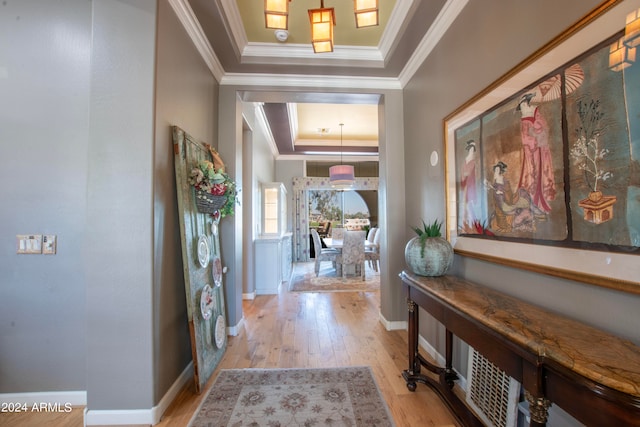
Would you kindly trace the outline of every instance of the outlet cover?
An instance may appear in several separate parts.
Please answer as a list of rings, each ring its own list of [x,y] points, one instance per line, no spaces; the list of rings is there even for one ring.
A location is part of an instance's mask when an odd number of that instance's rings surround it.
[[[43,238],[43,254],[54,254],[56,253],[56,249],[57,241],[56,235],[44,235]]]

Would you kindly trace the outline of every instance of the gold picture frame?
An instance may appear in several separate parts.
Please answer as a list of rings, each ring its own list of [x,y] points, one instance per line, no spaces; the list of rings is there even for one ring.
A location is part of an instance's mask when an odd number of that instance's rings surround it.
[[[509,266],[640,295],[640,229],[635,218],[640,218],[640,180],[637,172],[640,156],[640,100],[637,89],[640,84],[640,54],[635,62],[635,45],[631,45],[630,15],[634,12],[640,21],[640,0],[608,0],[444,119],[447,235],[457,254]],[[595,154],[588,153],[590,141],[596,141]],[[590,156],[600,163],[594,169]],[[626,49],[621,56],[616,44]]]

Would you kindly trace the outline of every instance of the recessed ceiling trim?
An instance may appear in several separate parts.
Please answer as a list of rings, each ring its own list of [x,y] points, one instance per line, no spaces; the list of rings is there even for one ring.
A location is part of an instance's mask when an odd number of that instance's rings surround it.
[[[276,156],[276,160],[304,160],[317,162],[318,161],[337,162],[341,160],[339,154],[335,155],[330,155],[326,153],[316,153],[302,154],[281,154]],[[379,161],[379,154],[371,155],[365,155],[343,156],[343,161],[350,162],[370,162]]]
[[[304,44],[304,54],[299,54],[297,45],[285,46],[280,43],[269,44],[249,42],[236,0],[218,0],[225,16],[231,34],[233,47],[239,57],[241,63],[251,64],[262,63],[268,63],[292,65],[299,65],[300,63],[294,61],[304,58],[313,58],[314,62],[323,63],[324,58],[319,58],[308,44]],[[384,63],[408,14],[416,0],[398,0],[394,6],[377,48],[368,47],[373,51],[363,57],[357,46],[346,49],[342,46],[331,54],[333,60],[357,58],[363,60],[374,62],[381,61],[381,65],[373,64],[354,65],[350,64],[334,64],[339,66],[384,67]],[[278,58],[278,62],[263,62],[265,58]],[[265,53],[264,49],[270,49],[270,44],[276,52],[272,53]],[[256,61],[253,57],[262,59]]]
[[[438,43],[444,34],[466,5],[469,0],[447,0],[447,1],[409,60],[401,72],[399,78],[402,87],[406,86],[418,69]]]
[[[279,151],[270,127],[264,109],[264,103],[258,102],[254,103],[255,117],[267,140],[269,146],[274,157],[278,155]]]
[[[220,81],[220,85],[259,86],[270,86],[301,87],[319,89],[362,89],[385,90],[401,90],[402,88],[399,78],[388,78],[341,76],[286,75],[275,74],[245,73],[226,73]]]
[[[195,14],[187,0],[168,0],[181,23],[187,32],[193,43],[217,81],[221,81],[225,73],[223,68],[207,38]]]
[[[291,138],[295,141],[298,136],[298,122],[297,103],[288,102],[286,105],[288,114]]]
[[[384,59],[378,48],[363,46],[335,46],[332,53],[315,54],[310,44],[290,44],[284,45],[280,43],[261,43],[249,42],[245,47],[242,53],[241,63],[248,64],[301,65],[309,65],[311,59],[314,65],[323,66],[341,66],[375,68],[384,68]]]
[[[320,144],[328,146],[339,146],[341,142],[339,139],[309,139],[301,138],[295,140],[295,146],[317,146]],[[369,139],[371,140],[363,139],[356,140],[350,139],[344,139],[343,142],[344,145],[354,147],[378,147],[378,139]]]
[[[415,2],[415,0],[398,0],[392,11],[387,24],[384,30],[378,45],[378,49],[382,57],[386,60],[387,57],[398,36],[402,31],[402,27],[407,17]]]
[[[368,104],[379,105],[382,96],[378,93],[335,92],[331,91],[320,92],[318,91],[283,91],[280,87],[268,90],[257,90],[249,89],[241,92],[241,98],[243,102],[266,102],[307,103],[330,104]]]
[[[233,0],[219,0],[228,28],[231,33],[234,43],[232,43],[233,47],[238,58],[241,58],[242,53],[248,43],[248,40],[245,32],[241,15],[237,6],[237,2]]]

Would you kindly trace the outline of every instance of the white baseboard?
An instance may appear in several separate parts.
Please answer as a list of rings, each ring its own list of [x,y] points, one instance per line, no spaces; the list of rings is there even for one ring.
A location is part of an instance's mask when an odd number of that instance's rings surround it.
[[[436,361],[439,366],[445,366],[446,361],[445,357],[440,354],[423,336],[419,335],[418,338],[418,344],[426,354]],[[463,390],[467,391],[467,381],[454,367],[454,370],[458,375],[457,385]]]
[[[193,379],[193,362],[190,362],[180,375],[165,394],[158,404],[152,408],[148,409],[122,410],[89,410],[85,408],[84,417],[84,426],[99,425],[145,425],[149,426],[159,423],[163,414],[189,380]]]
[[[381,312],[379,312],[379,318],[381,322],[387,331],[396,330],[407,330],[408,325],[408,321],[389,321],[383,316]]]
[[[243,293],[242,295],[242,299],[245,300],[254,300],[256,296],[256,292],[254,290],[253,292],[247,293]]]
[[[63,409],[67,403],[73,406],[85,406],[87,401],[87,395],[86,391],[55,391],[51,392],[40,392],[18,393],[6,393],[0,394],[0,403],[3,404],[7,403],[24,404],[29,407],[31,407],[35,404],[59,404]]]
[[[420,334],[418,337],[418,343],[421,348],[433,359],[441,366],[444,366],[446,362],[445,358]]]
[[[226,328],[227,330],[227,334],[230,336],[235,336],[239,335],[239,333],[243,325],[244,321],[244,317],[242,317],[238,323],[238,324],[234,326],[230,326]]]

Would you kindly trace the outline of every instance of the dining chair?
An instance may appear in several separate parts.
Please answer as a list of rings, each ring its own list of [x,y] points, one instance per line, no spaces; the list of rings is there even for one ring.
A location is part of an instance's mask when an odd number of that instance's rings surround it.
[[[376,228],[378,227],[371,227],[367,235],[367,241],[371,243],[373,243],[374,237],[378,229]]]
[[[326,237],[329,235],[331,227],[331,223],[332,222],[328,221],[324,223],[317,229],[320,237]]]
[[[342,252],[336,257],[336,262],[342,272],[343,278],[346,278],[346,265],[355,265],[356,269],[356,274],[360,274],[362,280],[365,280],[365,231],[353,231],[347,230],[344,231]]]
[[[311,232],[314,244],[315,258],[315,273],[317,278],[319,275],[320,267],[320,263],[324,261],[331,261],[336,269],[337,257],[340,253],[338,250],[330,248],[322,248],[321,239],[316,229],[311,228]]]
[[[331,238],[334,240],[342,240],[345,230],[344,228],[333,228],[331,232]]]
[[[379,245],[381,235],[380,230],[376,228],[376,231],[373,237],[372,245],[367,248],[365,252],[365,259],[374,270],[377,273],[379,269],[380,251],[380,243]]]

